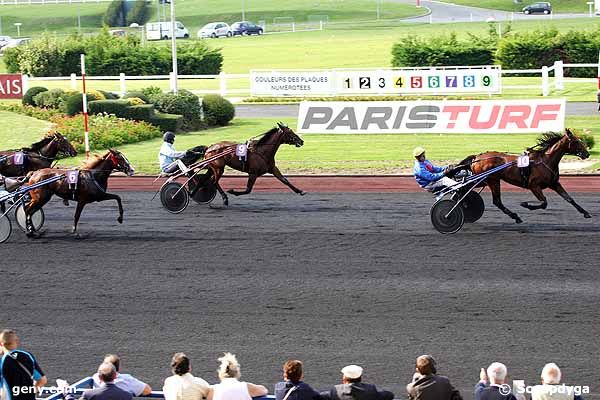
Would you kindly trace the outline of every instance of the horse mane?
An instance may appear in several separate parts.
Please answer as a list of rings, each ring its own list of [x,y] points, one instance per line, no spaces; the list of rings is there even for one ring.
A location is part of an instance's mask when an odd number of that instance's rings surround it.
[[[527,150],[538,152],[543,152],[547,150],[552,146],[558,142],[564,135],[559,132],[550,132],[552,131],[541,134],[538,138],[536,145],[535,145]]]
[[[105,160],[105,155],[91,154],[88,160],[83,160],[81,164],[81,169],[92,169],[96,168],[99,164]]]
[[[53,137],[52,135],[48,135],[43,138],[39,141],[30,145],[29,147],[25,147],[21,150],[34,152],[39,151],[54,138]]]
[[[279,130],[279,128],[277,127],[273,127],[273,128],[263,134],[263,135],[256,143],[257,146],[260,145],[264,144],[267,140],[268,141],[271,136]]]

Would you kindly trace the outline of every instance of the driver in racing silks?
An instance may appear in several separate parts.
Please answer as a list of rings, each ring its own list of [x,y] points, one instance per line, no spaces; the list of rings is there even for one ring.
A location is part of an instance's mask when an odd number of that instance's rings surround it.
[[[423,147],[416,147],[413,151],[413,155],[416,159],[413,170],[413,174],[418,184],[424,189],[431,192],[435,191],[444,187],[450,187],[458,183],[447,176],[454,172],[453,166],[449,165],[444,167],[436,166],[426,159],[425,150]]]
[[[180,152],[176,151],[174,145],[175,137],[175,133],[168,131],[163,135],[163,142],[158,155],[161,171],[165,173],[172,173],[178,170],[179,168],[178,164],[175,161],[182,158],[186,155],[186,152]]]

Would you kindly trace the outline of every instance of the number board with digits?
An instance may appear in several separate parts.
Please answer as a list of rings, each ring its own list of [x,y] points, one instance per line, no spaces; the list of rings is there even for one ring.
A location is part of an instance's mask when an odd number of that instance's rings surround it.
[[[438,94],[475,93],[501,93],[501,69],[497,66],[485,66],[481,67],[449,67],[427,68],[388,69],[370,70],[336,70],[336,84],[335,93],[340,94]]]

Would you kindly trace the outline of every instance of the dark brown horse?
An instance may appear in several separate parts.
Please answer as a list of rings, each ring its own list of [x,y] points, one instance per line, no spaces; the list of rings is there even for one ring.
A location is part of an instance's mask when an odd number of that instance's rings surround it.
[[[35,232],[31,220],[31,216],[48,202],[54,194],[66,200],[75,200],[77,204],[72,232],[76,233],[79,219],[84,206],[89,203],[116,199],[119,209],[118,223],[123,223],[123,209],[121,199],[118,195],[106,192],[110,174],[114,171],[123,172],[130,176],[134,174],[134,169],[124,155],[118,151],[112,149],[102,156],[92,156],[79,171],[79,180],[75,187],[65,179],[35,189],[30,192],[31,200],[25,208],[28,236],[33,236]],[[69,170],[47,168],[33,172],[30,177],[28,183],[30,185],[57,175],[66,174]]]
[[[53,133],[46,136],[38,142],[33,144],[29,147],[26,147],[16,151],[0,151],[0,156],[8,156],[4,162],[0,162],[0,174],[6,176],[12,177],[25,175],[29,172],[45,168],[49,168],[56,159],[59,154],[64,154],[71,157],[77,156],[77,152],[68,139],[59,133]],[[24,161],[22,165],[15,165],[13,159],[13,155],[19,151],[24,153],[25,157]]]
[[[248,173],[247,188],[243,191],[239,191],[231,189],[227,192],[236,196],[248,194],[251,192],[257,178],[267,173],[270,173],[296,193],[303,196],[305,192],[291,184],[284,175],[280,172],[275,163],[275,156],[281,144],[294,145],[299,148],[304,144],[303,140],[290,128],[280,122],[277,126],[268,131],[258,140],[250,141],[248,145],[247,159],[244,161],[234,154],[230,154],[216,160],[209,164],[209,168],[213,174],[217,188],[223,199],[225,205],[228,205],[228,199],[227,195],[220,186],[219,181],[223,174],[226,165],[236,170]],[[204,158],[207,159],[220,153],[237,145],[235,142],[223,141],[209,146],[206,151]]]
[[[589,158],[589,153],[585,144],[567,128],[565,134],[551,132],[543,134],[538,141],[537,145],[530,149],[529,157],[530,161],[529,170],[524,172],[517,167],[516,160],[520,156],[497,152],[488,152],[468,157],[459,164],[467,166],[475,175],[500,165],[510,162],[516,163],[490,176],[485,182],[492,192],[493,204],[518,223],[522,222],[521,218],[515,213],[506,208],[501,201],[500,181],[502,180],[516,186],[529,189],[540,202],[522,202],[521,206],[531,210],[547,208],[547,200],[543,193],[544,189],[549,188],[553,190],[574,207],[586,218],[591,218],[590,214],[575,202],[559,182],[559,163],[564,155],[574,155],[584,159]]]

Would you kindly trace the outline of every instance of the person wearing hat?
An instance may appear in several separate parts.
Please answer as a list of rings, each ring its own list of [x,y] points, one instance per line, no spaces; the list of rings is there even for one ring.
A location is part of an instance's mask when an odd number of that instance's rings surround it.
[[[330,391],[321,393],[321,395],[324,399],[331,400],[393,400],[394,394],[388,391],[379,391],[374,384],[362,383],[363,368],[357,365],[349,365],[341,369],[342,375],[342,384],[335,385]]]
[[[413,377],[413,381],[407,385],[406,389],[410,400],[462,400],[460,393],[450,382],[448,378],[444,376],[437,375],[436,360],[430,355],[422,355],[417,358],[416,362],[415,373]]]
[[[452,166],[441,167],[433,165],[430,161],[426,159],[425,148],[421,147],[416,147],[413,151],[413,155],[416,160],[414,165],[413,174],[418,184],[423,188],[431,192],[439,188],[452,186],[458,183],[447,176],[452,170]]]
[[[159,151],[159,155],[158,156],[161,170],[165,173],[171,173],[175,172],[179,168],[175,160],[180,159],[185,156],[186,152],[179,152],[175,150],[174,145],[175,137],[175,133],[168,131],[163,135],[163,143]]]

